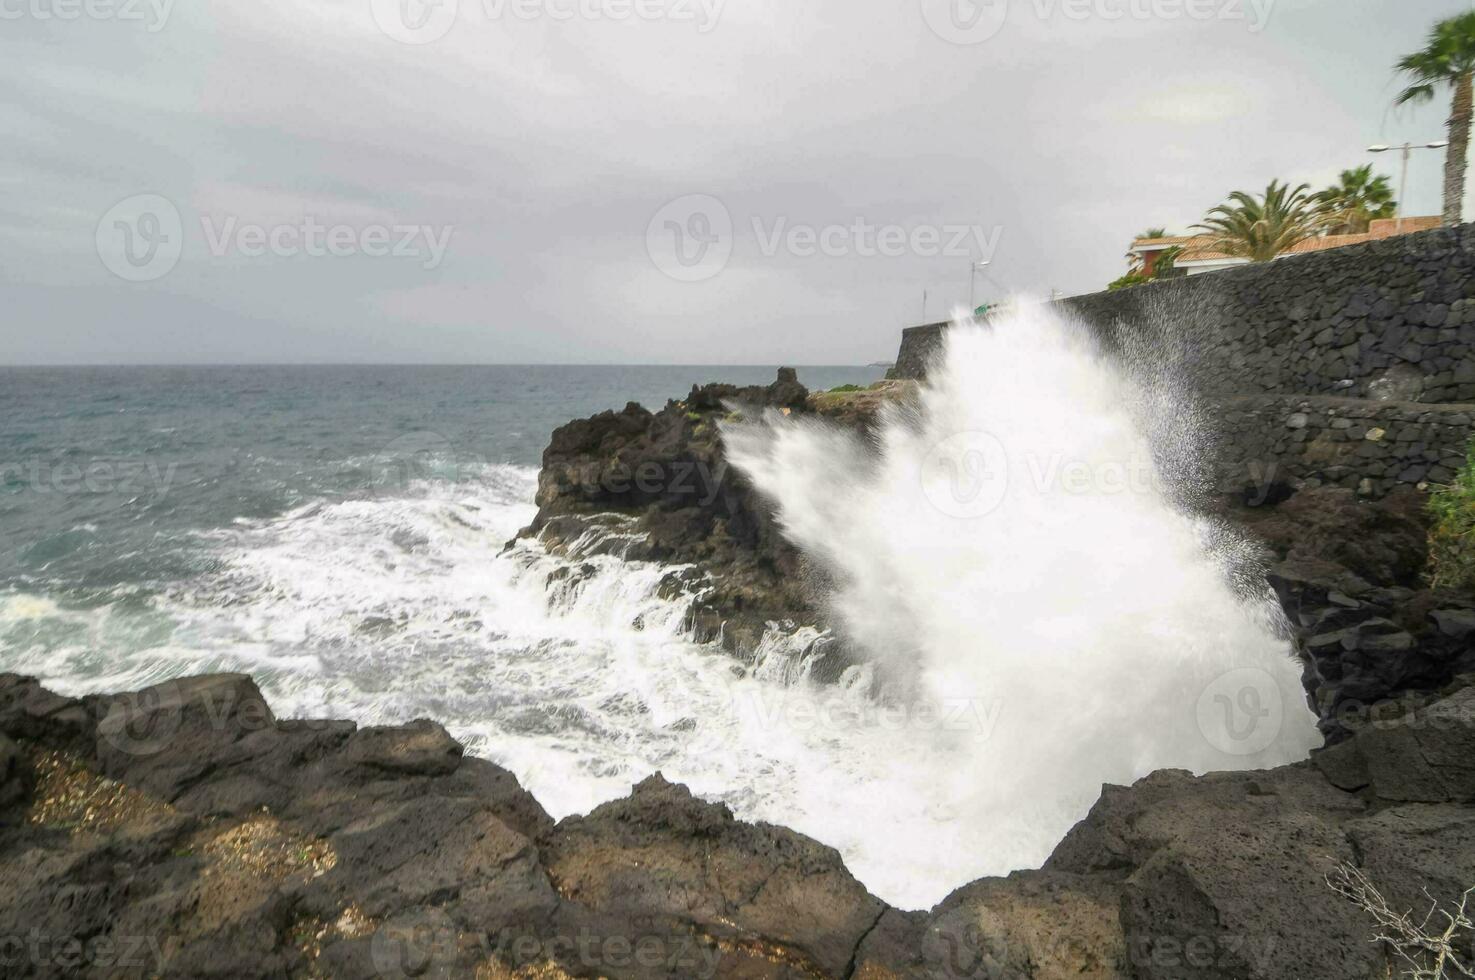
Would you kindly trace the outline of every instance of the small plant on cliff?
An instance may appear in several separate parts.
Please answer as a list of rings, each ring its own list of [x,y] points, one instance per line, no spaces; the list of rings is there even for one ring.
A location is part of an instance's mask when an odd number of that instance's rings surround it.
[[[1429,579],[1433,586],[1475,589],[1475,440],[1468,449],[1466,464],[1449,485],[1434,488],[1428,506],[1434,522],[1430,530]]]
[[[1246,258],[1253,262],[1269,262],[1302,241],[1317,235],[1325,223],[1322,214],[1306,183],[1295,187],[1273,180],[1260,197],[1244,191],[1232,191],[1227,202],[1212,208],[1195,228],[1209,237],[1211,246],[1228,255]]]
[[[1475,77],[1475,10],[1437,22],[1432,30],[1425,48],[1400,60],[1396,67],[1409,83],[1396,99],[1397,104],[1424,103],[1433,100],[1438,86],[1447,84],[1452,92],[1452,105],[1448,123],[1448,146],[1445,163],[1443,224],[1454,225],[1461,221],[1467,155],[1472,119],[1472,81]]]
[[[1375,920],[1377,927],[1371,941],[1384,944],[1401,962],[1401,976],[1413,980],[1446,980],[1475,977],[1475,959],[1471,958],[1470,947],[1475,935],[1475,924],[1471,917],[1475,912],[1475,885],[1468,889],[1457,899],[1451,910],[1441,909],[1433,899],[1428,913],[1418,922],[1409,911],[1395,912],[1376,886],[1354,865],[1342,862],[1326,880],[1329,887],[1361,908]]]
[[[829,389],[829,393],[845,393],[858,392],[864,390],[862,386],[854,384],[842,384]]]

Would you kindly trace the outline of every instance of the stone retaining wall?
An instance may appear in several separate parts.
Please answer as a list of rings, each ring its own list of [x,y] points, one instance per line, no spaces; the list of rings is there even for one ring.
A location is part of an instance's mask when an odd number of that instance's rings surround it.
[[[1088,324],[1108,350],[1176,348],[1184,375],[1216,408],[1221,424],[1212,477],[1221,488],[1258,496],[1281,484],[1300,486],[1337,485],[1356,489],[1366,496],[1381,496],[1398,484],[1447,483],[1463,460],[1475,417],[1475,225],[1463,225],[1190,277],[1060,300],[1060,308]],[[924,379],[931,359],[940,355],[948,323],[905,329],[892,378]]]
[[[1240,492],[1257,504],[1278,485],[1305,487],[1332,485],[1356,489],[1362,496],[1381,497],[1399,484],[1449,483],[1463,462],[1475,419],[1475,406],[1380,402],[1364,399],[1291,396],[1249,396],[1222,400],[1219,404],[1219,445],[1216,474],[1220,490]]]
[[[1214,394],[1287,393],[1385,398],[1423,402],[1475,402],[1475,225],[1464,225],[1239,267],[1218,272],[1061,300],[1061,307],[1090,324],[1110,347],[1118,344],[1124,332],[1142,329],[1189,335],[1198,362],[1193,365],[1203,392]],[[928,361],[939,349],[947,323],[906,329],[892,377],[921,379]]]

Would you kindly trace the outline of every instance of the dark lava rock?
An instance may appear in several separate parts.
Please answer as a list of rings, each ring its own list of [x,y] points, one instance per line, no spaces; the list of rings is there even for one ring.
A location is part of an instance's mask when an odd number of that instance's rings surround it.
[[[29,795],[31,774],[23,754],[13,740],[0,734],[0,820],[3,820],[13,804],[19,803]]]
[[[1427,559],[1427,525],[1423,495],[1407,487],[1376,501],[1358,499],[1351,491],[1333,488],[1304,489],[1277,506],[1237,512],[1235,516],[1274,556],[1267,575],[1293,630],[1304,666],[1303,680],[1323,733],[1331,743],[1347,738],[1361,726],[1406,702],[1425,703],[1447,691],[1461,676],[1475,671],[1475,644],[1470,638],[1475,619],[1475,596],[1451,590],[1430,590],[1421,582]]]
[[[835,850],[781,828],[736,822],[725,806],[697,801],[684,786],[669,784],[658,774],[635,786],[630,797],[600,806],[585,817],[572,817],[560,824],[547,849],[548,869],[561,894],[599,912],[620,910],[664,922],[679,919],[695,923],[700,932],[747,955],[764,958],[770,945],[782,952],[777,961],[798,973],[844,976],[859,944],[886,908],[852,878]]]
[[[780,369],[776,382],[767,386],[704,385],[653,413],[636,404],[569,423],[555,431],[544,454],[537,496],[538,514],[522,535],[535,535],[553,552],[574,559],[612,553],[627,558],[695,565],[681,584],[703,590],[703,598],[689,625],[699,640],[721,639],[731,652],[751,655],[769,624],[817,624],[825,582],[778,530],[771,507],[727,461],[722,448],[721,425],[768,412],[813,415],[810,396],[791,369]],[[837,648],[831,674],[844,666]]]
[[[359,730],[350,722],[273,719],[250,680],[237,674],[182,679],[167,691],[74,700],[49,693],[32,679],[0,677],[0,927],[7,976],[633,978],[983,978],[1050,980],[1205,978],[1335,980],[1384,977],[1390,965],[1369,917],[1326,885],[1343,861],[1361,868],[1397,908],[1426,909],[1430,895],[1449,902],[1475,878],[1475,689],[1464,688],[1317,754],[1313,763],[1199,777],[1163,770],[1128,787],[1110,786],[1041,870],[975,880],[927,912],[890,909],[853,879],[834,849],[777,826],[747,823],[654,774],[620,799],[555,824],[504,769],[469,757],[432,721]]]

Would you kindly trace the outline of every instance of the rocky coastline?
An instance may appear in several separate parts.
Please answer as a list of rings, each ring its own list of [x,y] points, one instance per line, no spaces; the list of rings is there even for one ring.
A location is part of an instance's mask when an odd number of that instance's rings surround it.
[[[909,398],[916,382],[890,380],[860,391],[809,393],[788,368],[769,387],[702,386],[654,413],[634,404],[570,423],[556,430],[542,461],[535,521],[521,534],[538,539],[553,553],[573,559],[611,550],[625,557],[686,565],[670,575],[669,589],[697,593],[689,627],[698,642],[717,640],[741,660],[750,660],[767,634],[825,627],[825,576],[780,534],[771,507],[722,456],[719,422],[768,411],[826,420],[868,433],[882,405]],[[1475,670],[1475,595],[1424,587],[1428,526],[1423,493],[1406,485],[1377,498],[1329,485],[1274,486],[1223,493],[1197,505],[1259,543],[1260,566],[1247,574],[1270,584],[1280,602],[1302,663],[1308,700],[1330,742],[1344,738],[1366,717],[1396,712],[1446,692]],[[813,676],[824,679],[850,663],[842,638],[830,638]]]
[[[769,386],[702,385],[653,413],[637,404],[571,422],[555,430],[542,458],[534,521],[519,537],[536,538],[550,553],[576,562],[598,553],[686,567],[669,575],[668,590],[698,594],[687,627],[698,642],[718,641],[738,658],[750,659],[768,634],[822,626],[823,575],[779,532],[771,508],[722,454],[720,424],[769,412],[828,420],[866,431],[882,405],[906,397],[916,386],[907,382],[884,382],[863,391],[810,393],[786,367]],[[831,644],[818,660],[816,677],[836,673],[848,662],[840,644]]]
[[[891,909],[851,877],[835,850],[779,826],[745,823],[654,773],[623,798],[555,823],[507,770],[470,756],[434,721],[361,729],[349,721],[277,720],[248,676],[207,674],[125,694],[63,698],[29,677],[0,676],[0,952],[7,976],[638,978],[747,977],[817,978],[1344,978],[1385,976],[1388,952],[1369,940],[1373,922],[1326,884],[1344,862],[1361,868],[1400,909],[1458,896],[1475,875],[1475,686],[1370,725],[1306,762],[1266,771],[1206,774],[1161,770],[1128,787],[1110,786],[1041,869],[974,881],[926,912]]]
[[[1261,496],[1225,495],[1207,507],[1263,544],[1263,578],[1280,599],[1328,745],[1303,763],[1249,773],[1156,772],[1130,786],[1110,786],[1040,869],[970,882],[930,910],[893,909],[859,884],[833,849],[780,826],[744,823],[656,773],[592,812],[555,821],[506,769],[466,753],[435,720],[364,729],[347,720],[276,719],[250,677],[229,673],[172,680],[142,691],[64,698],[29,676],[0,677],[0,961],[7,976],[638,978],[1185,978],[1382,978],[1391,961],[1368,916],[1327,884],[1342,866],[1360,868],[1398,908],[1423,908],[1475,884],[1475,596],[1422,586],[1427,534],[1421,494],[1409,488],[1372,500],[1335,486],[1304,486]],[[912,382],[887,382],[866,390],[810,394],[787,369],[768,387],[703,386],[653,413],[635,404],[560,427],[544,455],[534,522],[519,535],[570,561],[558,587],[577,587],[581,560],[601,553],[673,565],[664,588],[695,595],[688,630],[748,660],[769,631],[824,626],[824,580],[781,535],[769,505],[723,460],[720,424],[764,411],[828,419],[867,431],[882,405],[909,397]],[[833,671],[846,661],[839,645],[819,659]]]

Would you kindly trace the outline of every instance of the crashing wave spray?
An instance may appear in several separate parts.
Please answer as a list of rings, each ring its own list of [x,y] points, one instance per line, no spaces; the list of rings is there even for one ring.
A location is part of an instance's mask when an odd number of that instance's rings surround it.
[[[729,456],[773,502],[786,535],[829,574],[831,619],[851,649],[875,665],[882,698],[928,707],[928,717],[959,711],[978,723],[937,738],[930,761],[936,804],[969,823],[973,846],[992,872],[1037,864],[1096,797],[1103,782],[1125,783],[1164,766],[1203,771],[1262,767],[1302,759],[1318,740],[1276,606],[1262,578],[1243,574],[1254,552],[1235,533],[1186,506],[1200,488],[1204,427],[1170,360],[1139,342],[1119,357],[1104,354],[1086,328],[1043,306],[1021,306],[980,326],[959,324],[947,334],[945,352],[914,399],[887,407],[870,438],[811,420],[774,417],[725,430]]]

